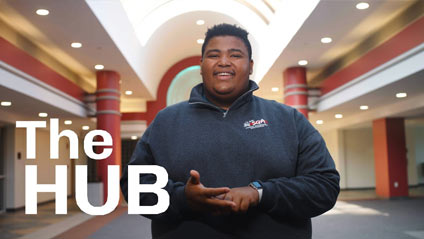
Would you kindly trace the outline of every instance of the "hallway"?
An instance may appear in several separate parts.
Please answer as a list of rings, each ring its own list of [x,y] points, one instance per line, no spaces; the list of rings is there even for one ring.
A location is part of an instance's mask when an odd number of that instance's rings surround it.
[[[345,239],[371,238],[404,239],[419,239],[424,238],[424,222],[421,217],[424,210],[424,186],[410,188],[410,197],[392,200],[381,200],[376,197],[375,190],[343,190],[335,207],[330,211],[312,220],[313,226],[313,238],[326,239],[347,238]],[[150,220],[136,215],[127,215],[125,206],[120,207],[110,214],[96,217],[89,216],[79,211],[72,199],[68,201],[69,214],[65,216],[54,215],[54,203],[45,204],[39,207],[39,214],[35,216],[25,215],[23,210],[11,213],[0,214],[0,239],[51,238],[61,239],[76,238],[102,239],[109,238],[131,239],[135,238],[146,239],[150,238]]]

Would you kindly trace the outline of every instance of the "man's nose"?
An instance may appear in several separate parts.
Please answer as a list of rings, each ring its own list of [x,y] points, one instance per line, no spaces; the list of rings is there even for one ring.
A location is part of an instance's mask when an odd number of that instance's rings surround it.
[[[230,65],[230,61],[228,57],[227,56],[223,56],[219,58],[219,63],[218,61],[219,66],[228,66]]]

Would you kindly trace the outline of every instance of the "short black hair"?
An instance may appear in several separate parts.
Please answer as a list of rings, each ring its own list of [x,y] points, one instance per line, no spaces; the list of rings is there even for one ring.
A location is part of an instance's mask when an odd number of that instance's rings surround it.
[[[252,50],[251,45],[248,39],[248,32],[242,28],[239,27],[235,25],[225,24],[227,23],[223,23],[218,25],[214,25],[213,27],[208,29],[205,35],[204,43],[203,43],[201,51],[202,55],[202,59],[203,58],[204,52],[207,45],[210,39],[214,37],[221,36],[233,36],[238,38],[243,41],[248,51],[249,60],[250,59],[252,59]]]

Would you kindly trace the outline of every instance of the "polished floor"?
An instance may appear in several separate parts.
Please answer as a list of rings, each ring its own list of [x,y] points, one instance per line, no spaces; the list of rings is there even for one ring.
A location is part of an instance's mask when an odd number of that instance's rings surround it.
[[[330,211],[323,215],[313,219],[313,238],[348,238],[352,238],[424,239],[424,186],[410,188],[410,197],[393,200],[382,200],[377,198],[374,190],[352,190],[342,191],[335,207]],[[53,238],[61,239],[74,238],[104,239],[109,238],[129,239],[136,238],[144,239],[150,238],[150,220],[136,215],[127,215],[125,206],[118,207],[113,213],[103,216],[90,216],[80,212],[74,201],[70,199],[68,203],[68,215],[54,215],[54,202],[38,206],[38,215],[25,215],[24,210],[0,214],[0,239]]]

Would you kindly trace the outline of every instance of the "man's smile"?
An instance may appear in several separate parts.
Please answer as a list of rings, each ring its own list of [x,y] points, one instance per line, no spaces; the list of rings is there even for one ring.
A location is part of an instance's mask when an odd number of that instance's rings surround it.
[[[235,72],[231,71],[217,71],[213,73],[214,76],[218,76],[216,77],[220,80],[228,80],[232,78],[235,74]]]

